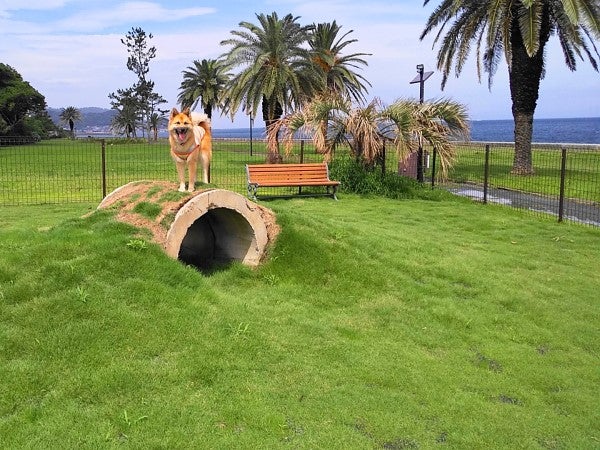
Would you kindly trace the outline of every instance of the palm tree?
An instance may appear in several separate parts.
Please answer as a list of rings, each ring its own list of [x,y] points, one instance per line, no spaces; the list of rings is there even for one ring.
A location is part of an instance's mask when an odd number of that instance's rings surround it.
[[[515,152],[512,173],[517,174],[533,174],[531,147],[533,119],[539,92],[539,86],[545,70],[544,49],[551,36],[557,35],[564,54],[566,66],[571,70],[576,70],[576,59],[587,57],[595,70],[599,68],[592,52],[599,54],[593,40],[600,38],[600,3],[596,0],[483,0],[479,1],[463,0],[443,0],[430,16],[421,35],[421,40],[436,27],[441,28],[434,39],[434,45],[441,40],[437,58],[438,68],[443,73],[442,90],[453,67],[458,77],[467,59],[472,43],[476,44],[477,68],[479,76],[482,68],[488,75],[488,84],[491,88],[492,79],[503,55],[508,65],[515,138]],[[428,4],[430,0],[425,0],[424,5]]]
[[[352,70],[369,64],[362,57],[371,55],[366,53],[354,53],[346,55],[341,54],[345,47],[358,41],[356,39],[344,40],[353,30],[349,31],[338,37],[342,27],[333,22],[316,24],[308,42],[311,49],[313,63],[322,70],[325,78],[324,84],[326,90],[335,94],[348,97],[358,102],[365,101],[364,94],[367,90],[366,85],[372,86],[364,77]]]
[[[112,107],[116,112],[116,113],[111,122],[111,129],[117,134],[125,134],[128,139],[132,137],[135,139],[137,136],[137,125],[139,121],[138,104],[135,98],[130,91],[125,92],[121,92],[121,96],[118,101],[112,101]]]
[[[300,109],[280,119],[269,130],[267,139],[272,140],[281,132],[285,147],[290,149],[295,132],[302,130],[312,133],[315,146],[326,146],[328,150],[324,158],[328,160],[335,146],[344,143],[348,144],[355,158],[367,166],[372,166],[380,157],[386,141],[391,141],[400,157],[404,157],[408,154],[417,151],[420,142],[427,142],[440,157],[443,177],[454,160],[453,138],[461,135],[466,136],[469,130],[468,117],[464,105],[447,99],[435,100],[422,103],[411,99],[401,99],[388,106],[384,106],[379,99],[374,99],[365,106],[354,106],[345,98],[328,96],[317,98],[307,103]],[[323,133],[321,124],[324,117],[330,117],[327,132]]]
[[[320,81],[310,59],[309,50],[302,46],[307,43],[312,26],[302,26],[297,22],[298,18],[289,14],[280,19],[274,11],[271,15],[257,14],[258,25],[247,22],[240,22],[241,29],[230,31],[234,38],[222,41],[221,45],[231,45],[229,52],[224,55],[226,67],[242,67],[242,70],[231,79],[226,94],[226,107],[232,116],[241,108],[256,117],[258,106],[262,106],[263,121],[268,129],[286,111],[303,102],[319,89]],[[273,163],[281,160],[277,140],[275,146],[269,148],[268,160]]]
[[[347,32],[338,37],[341,29],[334,20],[332,23],[321,23],[314,25],[314,30],[310,38],[309,43],[313,63],[322,71],[324,95],[335,97],[337,96],[362,103],[365,99],[364,94],[367,90],[366,85],[371,86],[369,82],[359,74],[353,71],[361,65],[366,66],[367,62],[360,57],[370,55],[365,53],[356,53],[345,55],[341,54],[346,46],[356,42],[356,39],[344,40],[353,30]],[[321,121],[321,135],[326,132],[330,118],[326,116]],[[327,146],[317,146],[316,150],[321,153],[327,153]]]
[[[60,114],[60,120],[64,123],[69,125],[70,133],[72,140],[75,137],[74,132],[74,123],[81,120],[81,113],[76,107],[70,106],[63,109]]]
[[[164,114],[161,109],[159,112],[153,112],[150,116],[150,129],[153,134],[153,140],[156,141],[158,140],[158,133],[160,126],[164,124],[166,120]]]
[[[140,115],[140,104],[133,88],[118,89],[116,93],[108,94],[111,101],[111,109],[115,110],[116,114],[111,121],[111,128],[118,134],[125,134],[128,138],[132,137],[137,139],[137,132],[138,124],[142,122]]]
[[[212,118],[212,111],[214,107],[220,107],[223,103],[223,94],[230,77],[221,61],[213,59],[203,59],[202,61],[194,60],[192,66],[188,66],[187,70],[183,71],[183,80],[180,87],[180,92],[178,97],[178,101],[181,105],[182,109],[189,108],[194,109],[200,103],[202,108],[209,118]]]

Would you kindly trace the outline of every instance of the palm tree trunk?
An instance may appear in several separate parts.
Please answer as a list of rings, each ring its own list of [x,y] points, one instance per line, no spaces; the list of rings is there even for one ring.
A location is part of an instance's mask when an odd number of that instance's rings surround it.
[[[534,113],[537,103],[543,61],[535,61],[542,58],[530,58],[522,44],[519,48],[513,47],[512,66],[509,70],[509,76],[512,104],[512,111],[514,122],[514,135],[515,149],[512,173],[520,175],[529,175],[534,173],[532,161],[531,145],[533,130],[533,121]]]
[[[531,145],[533,130],[533,111],[529,112],[523,112],[515,111],[513,107],[515,152],[511,174],[519,175],[530,175],[534,174]]]
[[[512,103],[512,111],[514,122],[515,150],[512,173],[519,175],[530,175],[534,173],[531,145],[533,130],[533,119],[539,95],[539,87],[544,65],[544,48],[550,33],[548,9],[544,8],[540,33],[540,45],[536,54],[530,57],[527,52],[519,28],[517,17],[517,6],[513,6],[513,17],[511,29],[512,58],[509,67],[509,79]]]
[[[283,115],[283,109],[281,105],[277,100],[273,100],[273,102],[269,102],[265,96],[263,96],[262,105],[263,120],[265,121],[265,125],[268,130],[272,124],[273,124]],[[276,135],[274,144],[268,145],[267,163],[272,164],[276,164],[281,163],[283,159],[280,152],[279,145],[279,136]]]

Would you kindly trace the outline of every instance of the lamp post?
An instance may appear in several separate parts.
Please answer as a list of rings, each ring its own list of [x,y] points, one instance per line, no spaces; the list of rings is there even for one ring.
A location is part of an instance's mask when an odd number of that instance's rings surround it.
[[[414,84],[419,83],[419,90],[420,94],[419,96],[420,104],[424,103],[424,83],[433,73],[434,71],[424,72],[424,65],[419,63],[416,67],[417,71],[417,76],[408,84]],[[423,163],[423,155],[422,140],[419,135],[419,143],[417,154],[417,182],[424,182]]]

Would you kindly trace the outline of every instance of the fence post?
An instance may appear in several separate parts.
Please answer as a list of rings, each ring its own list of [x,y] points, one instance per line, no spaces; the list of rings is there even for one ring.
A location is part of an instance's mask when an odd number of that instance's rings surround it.
[[[431,182],[431,188],[433,189],[435,185],[435,173],[436,161],[436,157],[437,153],[435,149],[433,151],[432,165]]]
[[[386,148],[385,141],[384,139],[383,143],[381,159],[382,167],[382,177],[384,177],[386,172]]]
[[[103,138],[101,141],[101,159],[102,193],[102,199],[106,198],[107,193],[106,176],[106,150],[105,141]]]
[[[304,161],[304,139],[302,139],[300,143],[300,163],[302,164]],[[302,191],[302,187],[300,185],[298,188],[298,195],[301,195]]]
[[[487,204],[488,189],[489,175],[489,163],[490,145],[486,143],[485,149],[485,153],[484,176],[484,185],[483,190],[484,188],[483,197],[483,204]]]
[[[567,152],[565,147],[561,147],[561,165],[560,178],[559,201],[558,218],[558,222],[562,222],[563,218],[564,210],[564,202],[566,170],[566,160]]]

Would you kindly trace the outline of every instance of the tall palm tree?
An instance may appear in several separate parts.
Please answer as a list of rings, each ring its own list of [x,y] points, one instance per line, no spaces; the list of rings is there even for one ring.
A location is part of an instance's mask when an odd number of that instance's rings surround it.
[[[441,43],[437,57],[439,70],[443,72],[442,89],[453,66],[458,77],[466,61],[473,43],[476,47],[478,76],[482,69],[488,74],[488,84],[491,88],[492,79],[503,55],[508,65],[515,138],[515,153],[512,172],[516,174],[533,174],[531,147],[533,118],[539,93],[539,86],[545,70],[544,49],[551,36],[556,35],[562,48],[567,68],[575,71],[577,58],[589,60],[594,69],[599,70],[593,54],[600,55],[592,39],[600,39],[600,2],[596,0],[443,0],[430,16],[421,35],[421,40],[435,28],[440,27],[433,44]],[[425,0],[424,5],[428,4],[430,0]]]
[[[325,89],[335,94],[348,97],[357,102],[363,102],[365,99],[364,95],[367,90],[366,85],[372,85],[361,75],[353,70],[369,64],[361,57],[371,55],[366,53],[355,53],[344,55],[343,50],[349,45],[358,41],[354,39],[344,40],[353,30],[347,32],[340,36],[341,27],[334,21],[330,23],[321,23],[313,25],[314,29],[308,42],[311,49],[312,60],[323,72]]]
[[[75,137],[74,132],[74,128],[75,122],[80,121],[82,117],[80,111],[76,107],[70,106],[63,109],[60,114],[60,120],[64,123],[69,125],[70,133],[72,140]]]
[[[420,142],[427,142],[440,156],[442,175],[446,174],[453,161],[455,152],[451,140],[458,135],[466,135],[469,129],[468,116],[464,105],[447,99],[435,100],[422,103],[412,99],[401,99],[385,107],[378,98],[363,106],[354,106],[346,99],[328,96],[316,98],[299,109],[277,121],[269,130],[268,139],[273,140],[278,132],[282,134],[285,147],[290,149],[295,132],[299,130],[309,131],[312,135],[315,146],[326,145],[329,150],[324,157],[327,161],[336,145],[343,143],[348,144],[355,158],[368,166],[373,164],[380,157],[386,141],[391,141],[400,157],[416,151]],[[330,117],[327,132],[323,134],[321,125],[324,117]]]
[[[309,52],[305,46],[313,26],[302,26],[297,22],[298,18],[289,14],[280,19],[275,11],[269,15],[257,14],[258,25],[247,22],[240,22],[240,30],[231,31],[233,38],[222,41],[221,45],[232,46],[228,52],[224,54],[226,67],[241,67],[241,71],[231,78],[226,94],[226,107],[232,116],[242,107],[245,112],[256,116],[259,105],[262,106],[262,115],[267,129],[286,111],[303,102],[319,89],[320,78],[310,61]],[[268,160],[273,163],[281,160],[277,141],[274,147],[269,147]]]
[[[223,103],[223,94],[230,77],[221,61],[213,59],[202,59],[202,61],[194,60],[192,66],[188,66],[187,70],[183,71],[183,79],[179,91],[178,100],[183,110],[187,107],[194,109],[199,103],[209,118],[212,118],[212,112],[214,107],[220,107]]]

